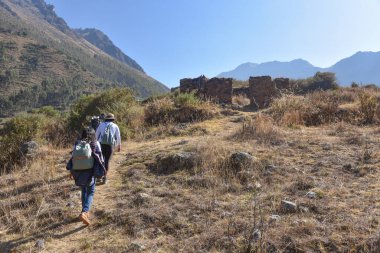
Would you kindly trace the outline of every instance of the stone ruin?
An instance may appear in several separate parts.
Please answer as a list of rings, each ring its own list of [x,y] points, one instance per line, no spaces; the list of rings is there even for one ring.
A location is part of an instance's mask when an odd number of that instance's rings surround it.
[[[249,92],[248,97],[251,102],[251,106],[255,107],[256,109],[260,109],[268,107],[273,99],[280,96],[281,92],[288,90],[290,87],[290,83],[288,78],[277,78],[273,80],[270,76],[260,76],[258,77],[250,77],[249,82]]]
[[[207,79],[204,75],[194,79],[185,78],[180,80],[180,93],[187,92],[195,92],[199,96],[208,99],[210,99],[215,102],[220,103],[225,103],[229,104],[232,103],[232,78],[217,78]]]
[[[257,109],[260,109],[268,107],[273,99],[277,97],[283,92],[290,88],[290,83],[288,78],[277,78],[273,79],[269,76],[250,77],[249,82],[249,87],[233,88],[233,78],[215,78],[209,79],[202,75],[202,76],[193,79],[189,78],[181,79],[179,89],[181,93],[192,92],[203,98],[208,98],[215,102],[230,104],[232,103],[232,96],[241,95],[246,95],[250,100],[253,107]]]
[[[203,75],[201,76],[193,79],[189,78],[181,79],[180,82],[180,92],[183,93],[189,92],[193,92],[193,91],[200,94],[201,92],[202,94],[206,83],[208,79]]]

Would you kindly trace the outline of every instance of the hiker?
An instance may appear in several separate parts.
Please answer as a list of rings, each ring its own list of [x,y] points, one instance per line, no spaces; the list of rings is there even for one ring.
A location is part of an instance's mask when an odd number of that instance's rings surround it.
[[[67,169],[70,170],[70,177],[74,179],[76,185],[81,187],[82,210],[79,218],[85,225],[90,225],[89,214],[90,208],[94,197],[96,181],[95,182],[95,177],[99,178],[100,177],[105,176],[106,172],[105,168],[103,164],[101,148],[100,143],[96,139],[95,131],[90,128],[83,130],[80,140],[76,140],[71,158],[67,165]]]
[[[114,115],[111,113],[105,114],[104,121],[98,127],[96,132],[96,136],[97,140],[101,143],[101,148],[104,159],[106,171],[108,172],[109,168],[109,163],[115,148],[119,153],[121,150],[121,140],[119,127],[114,123],[115,119]],[[107,177],[104,177],[104,183],[107,184]]]

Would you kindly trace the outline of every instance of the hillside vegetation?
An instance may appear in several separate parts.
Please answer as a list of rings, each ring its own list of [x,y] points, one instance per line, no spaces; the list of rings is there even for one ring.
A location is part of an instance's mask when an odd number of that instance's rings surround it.
[[[166,92],[168,88],[140,71],[114,59],[98,48],[86,41],[67,26],[63,19],[57,17],[50,5],[46,5],[43,0],[29,1],[3,0],[0,5],[0,116],[6,116],[18,111],[21,111],[44,105],[52,105],[56,107],[66,107],[82,94],[91,93],[113,87],[128,87],[135,91],[138,96],[143,97]]]
[[[32,251],[65,252],[379,252],[380,248],[378,203],[380,135],[376,125],[380,122],[379,98],[380,92],[377,88],[356,87],[314,92],[302,95],[285,94],[273,102],[270,108],[257,112],[235,110],[200,101],[191,94],[173,94],[149,99],[141,103],[135,101],[129,90],[117,91],[83,97],[73,107],[66,119],[49,108],[42,108],[22,117],[41,117],[54,124],[58,118],[62,119],[66,130],[73,123],[80,123],[74,129],[87,124],[86,116],[100,112],[99,107],[115,111],[118,122],[122,127],[124,139],[123,152],[115,155],[111,170],[110,184],[97,187],[92,215],[93,225],[87,228],[76,220],[81,205],[78,190],[66,176],[65,165],[70,149],[58,148],[52,139],[48,141],[49,132],[43,127],[32,127],[39,130],[31,137],[22,140],[37,140],[41,145],[38,155],[33,159],[29,158],[0,177],[1,198],[0,203],[0,252],[27,252]],[[5,123],[3,136],[20,136],[25,124],[21,117]],[[120,104],[113,104],[114,99],[117,94]],[[6,143],[4,137],[0,143]]]

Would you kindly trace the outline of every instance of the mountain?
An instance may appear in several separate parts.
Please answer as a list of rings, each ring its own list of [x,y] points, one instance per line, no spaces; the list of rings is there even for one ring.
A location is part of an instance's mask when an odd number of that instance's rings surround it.
[[[134,67],[115,59],[101,49],[92,44],[75,31],[69,27],[63,19],[57,16],[52,5],[48,5],[42,0],[0,0],[0,116],[9,116],[16,112],[46,105],[52,105],[56,107],[66,108],[76,99],[83,94],[88,94],[114,87],[128,87],[132,89],[141,97],[146,97],[156,94],[160,94],[168,91],[167,87],[147,75],[136,66]]]
[[[375,84],[380,85],[380,74],[379,70],[380,66],[380,52],[358,52],[352,56],[344,59],[335,64],[327,70],[336,73],[337,78],[341,84],[350,84],[354,82],[366,84]]]
[[[275,61],[258,64],[252,63],[246,63],[239,66],[235,69],[231,71],[221,73],[217,77],[230,77],[241,80],[246,80],[251,76],[269,75],[273,77],[287,77],[295,79],[302,78],[307,78],[314,75],[317,71],[332,72],[336,73],[337,80],[342,85],[348,85],[354,82],[366,84],[372,83],[375,84],[380,85],[380,73],[378,69],[380,66],[380,52],[358,52],[350,57],[343,59],[332,66],[328,68],[321,68],[314,66],[305,60],[299,59],[288,62],[281,62]]]
[[[276,61],[268,62],[260,64],[250,63],[246,63],[239,66],[234,70],[228,72],[224,72],[218,75],[218,77],[232,77],[236,79],[243,80],[247,80],[251,76],[255,76],[270,75],[273,77],[283,77],[285,76],[291,78],[302,78],[311,76],[315,74],[320,68],[315,67],[308,62],[302,59],[298,59],[290,62],[282,62]]]
[[[128,56],[126,55],[117,47],[114,44],[108,37],[108,36],[101,31],[93,28],[87,28],[85,29],[75,29],[75,32],[84,38],[92,44],[114,58],[125,64],[142,72],[144,72],[143,68],[134,60]]]

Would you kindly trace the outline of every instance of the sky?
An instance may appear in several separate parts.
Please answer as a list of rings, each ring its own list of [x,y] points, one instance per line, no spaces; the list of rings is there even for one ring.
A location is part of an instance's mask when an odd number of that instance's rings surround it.
[[[96,28],[107,34],[114,44],[139,63],[149,75],[170,87],[178,86],[180,78],[195,77],[203,74],[211,78],[224,71],[229,71],[246,62],[260,63],[274,60],[285,61],[302,58],[319,67],[328,67],[342,59],[350,56],[358,51],[380,51],[380,0],[45,0],[54,5],[56,13],[65,19],[71,28]]]

